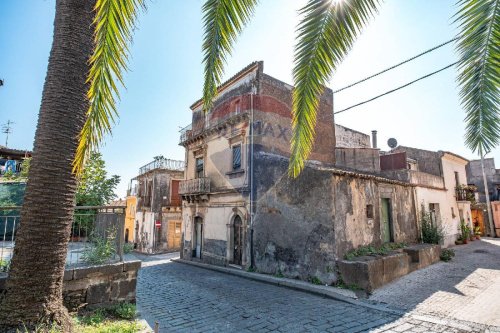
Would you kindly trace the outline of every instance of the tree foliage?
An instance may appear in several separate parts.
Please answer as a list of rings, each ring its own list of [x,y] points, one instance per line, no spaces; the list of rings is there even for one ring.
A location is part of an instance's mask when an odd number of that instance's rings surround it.
[[[76,196],[76,206],[101,206],[106,204],[117,197],[114,192],[120,181],[120,176],[114,175],[108,178],[105,167],[105,163],[100,153],[92,152],[85,165],[79,181]]]
[[[462,0],[458,2],[460,8],[456,16],[456,20],[459,24],[460,31],[457,46],[457,50],[460,56],[458,67],[459,71],[458,80],[460,87],[461,103],[466,112],[465,120],[466,124],[465,144],[474,152],[478,152],[481,156],[495,148],[500,143],[500,123],[499,104],[500,80],[500,0]]]
[[[221,79],[223,75],[223,68],[226,61],[226,57],[231,54],[233,44],[240,33],[253,14],[257,0],[207,0],[202,9],[204,14],[203,19],[205,33],[202,47],[204,55],[204,70],[205,80],[203,92],[204,110],[207,111],[211,109],[213,101],[217,93],[217,86],[221,83]]]
[[[94,10],[96,14],[94,20],[95,32],[94,37],[95,45],[93,54],[90,60],[90,67],[88,82],[90,87],[87,94],[90,104],[87,114],[87,119],[81,133],[80,141],[74,163],[74,169],[77,173],[81,173],[86,160],[92,152],[97,150],[105,135],[111,132],[111,128],[118,116],[115,97],[119,99],[119,93],[116,81],[124,85],[122,72],[126,70],[129,50],[128,45],[132,39],[132,34],[139,11],[145,8],[144,0],[97,0]]]

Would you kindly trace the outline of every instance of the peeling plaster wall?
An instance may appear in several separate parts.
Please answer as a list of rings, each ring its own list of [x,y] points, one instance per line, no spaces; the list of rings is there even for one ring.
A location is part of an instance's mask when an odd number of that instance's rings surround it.
[[[413,193],[413,187],[381,182],[374,179],[365,179],[338,174],[328,169],[320,170],[315,168],[307,167],[297,179],[292,179],[287,176],[287,160],[279,156],[262,153],[256,155],[255,168],[256,174],[266,172],[266,177],[257,178],[256,186],[258,201],[254,225],[255,233],[255,251],[257,270],[272,274],[280,272],[286,276],[306,280],[314,276],[319,278],[324,283],[333,283],[337,278],[334,271],[335,262],[351,249],[370,244],[381,245],[380,208],[380,197],[391,198],[395,242],[416,242],[418,234]],[[375,216],[368,220],[366,213],[366,205],[373,205]]]

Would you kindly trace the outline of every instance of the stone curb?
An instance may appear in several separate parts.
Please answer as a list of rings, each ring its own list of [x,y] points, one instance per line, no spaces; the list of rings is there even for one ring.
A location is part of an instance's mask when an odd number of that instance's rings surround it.
[[[201,268],[220,272],[237,276],[248,279],[279,286],[325,297],[333,299],[351,304],[389,313],[400,316],[405,312],[389,308],[381,304],[373,304],[362,301],[352,292],[346,290],[346,295],[343,294],[336,290],[332,287],[315,285],[302,281],[284,278],[279,278],[268,275],[243,271],[237,269],[211,265],[189,261],[181,259],[173,259],[170,261],[190,265]]]

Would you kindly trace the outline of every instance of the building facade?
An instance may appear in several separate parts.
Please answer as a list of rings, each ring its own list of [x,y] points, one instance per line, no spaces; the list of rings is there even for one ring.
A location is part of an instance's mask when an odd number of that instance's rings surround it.
[[[453,153],[441,151],[436,152],[404,146],[400,146],[381,156],[381,170],[385,176],[414,184],[418,215],[429,213],[432,223],[440,227],[444,234],[443,246],[447,247],[453,245],[459,234],[459,227],[461,219],[472,228],[472,218],[470,197],[465,192],[461,190],[467,182],[465,167],[469,161]]]
[[[379,245],[385,242],[416,242],[418,235],[415,203],[412,184],[336,166],[336,138],[333,114],[333,92],[326,88],[321,97],[317,116],[316,141],[304,172],[296,179],[289,178],[287,169],[290,152],[292,91],[293,87],[264,73],[262,61],[248,66],[219,87],[218,95],[210,112],[203,112],[201,100],[192,105],[192,124],[181,131],[181,144],[186,150],[186,179],[179,185],[183,201],[183,239],[181,256],[185,259],[221,265],[235,265],[246,268],[253,267],[262,272],[274,274],[279,272],[286,276],[307,280],[316,277],[326,284],[336,281],[335,262],[353,248],[370,244]],[[378,150],[367,147],[370,156],[378,154]],[[372,168],[380,170],[378,159]]]
[[[184,162],[172,160],[159,156],[151,162],[140,168],[139,175],[132,180],[128,195],[131,213],[134,205],[132,197],[136,198],[133,235],[128,235],[135,241],[138,252],[154,253],[179,250],[181,238],[181,223],[182,219],[181,206],[181,200],[178,191],[180,182],[184,177]]]

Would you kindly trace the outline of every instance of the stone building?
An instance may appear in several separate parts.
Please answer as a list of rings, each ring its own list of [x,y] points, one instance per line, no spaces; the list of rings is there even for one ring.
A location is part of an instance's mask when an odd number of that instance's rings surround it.
[[[484,169],[487,181],[488,190],[490,198],[490,201],[500,201],[500,169],[495,169],[495,162],[493,158],[484,158]],[[467,180],[468,184],[474,184],[477,188],[479,198],[478,202],[486,202],[484,184],[482,171],[481,164],[481,160],[471,160],[466,168],[467,174]]]
[[[438,152],[402,146],[400,146],[381,156],[380,161],[382,174],[389,178],[400,180],[415,185],[415,195],[417,203],[417,210],[419,215],[425,212],[429,213],[432,222],[442,228],[445,236],[442,244],[446,247],[454,244],[459,232],[458,227],[462,218],[470,227],[472,218],[469,197],[460,188],[467,183],[465,168],[469,160],[452,153],[443,151]]]
[[[183,248],[180,256],[186,259],[221,265],[235,265],[246,268],[251,266],[262,272],[275,274],[279,272],[285,276],[303,279],[318,278],[325,284],[336,281],[335,264],[350,249],[369,244],[379,245],[384,242],[416,242],[418,235],[413,184],[353,170],[336,165],[335,132],[333,113],[333,92],[326,88],[321,97],[317,119],[316,141],[305,170],[297,179],[290,179],[287,173],[291,127],[292,86],[263,73],[263,62],[254,62],[219,87],[218,94],[211,112],[203,113],[201,99],[192,105],[192,124],[181,131],[181,144],[186,150],[186,180],[181,182],[180,190],[183,200]],[[367,154],[378,158],[378,149]],[[372,166],[373,170],[380,169],[378,160]]]
[[[494,232],[490,230],[490,225],[487,212],[485,190],[481,164],[481,160],[474,160],[470,161],[466,168],[467,174],[467,181],[469,185],[474,185],[477,189],[477,202],[473,205],[471,210],[472,214],[473,222],[486,231],[485,234],[500,236],[500,169],[495,169],[495,163],[493,158],[484,158],[484,168],[490,201],[491,203]]]
[[[135,226],[133,230],[134,234],[129,237],[134,240],[138,251],[150,253],[176,250],[180,249],[182,216],[181,211],[181,199],[178,191],[180,182],[184,177],[184,162],[167,159],[159,155],[151,162],[140,168],[139,175],[132,180],[127,198],[127,210],[130,214],[134,213]],[[136,197],[135,201],[132,197]]]

